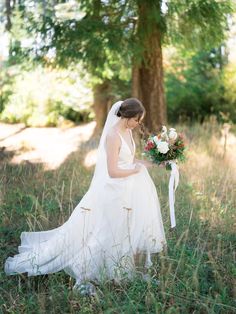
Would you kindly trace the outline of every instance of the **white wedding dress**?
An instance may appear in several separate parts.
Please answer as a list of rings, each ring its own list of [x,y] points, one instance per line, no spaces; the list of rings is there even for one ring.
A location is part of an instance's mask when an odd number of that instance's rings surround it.
[[[133,255],[139,252],[147,253],[150,262],[150,254],[162,251],[166,243],[165,235],[157,192],[154,184],[145,166],[142,167],[139,173],[123,178],[112,178],[100,168],[98,162],[94,177],[87,192],[76,207],[67,221],[59,227],[49,231],[31,232],[21,232],[21,244],[18,248],[20,253],[12,257],[8,257],[5,263],[5,272],[9,275],[26,272],[31,276],[52,273],[63,270],[76,279],[77,285],[85,280],[100,280],[104,278],[115,279],[124,274],[132,274],[135,269]],[[118,167],[125,169],[134,168],[134,154],[131,149],[119,133],[121,141],[121,148],[119,154]],[[132,137],[134,153],[135,152],[135,144]]]

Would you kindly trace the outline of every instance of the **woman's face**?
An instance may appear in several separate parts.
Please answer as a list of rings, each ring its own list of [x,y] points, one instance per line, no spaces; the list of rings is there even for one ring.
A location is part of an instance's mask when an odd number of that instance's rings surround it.
[[[133,129],[137,127],[142,121],[144,117],[144,114],[140,119],[139,116],[134,117],[127,119],[127,126],[129,129]]]

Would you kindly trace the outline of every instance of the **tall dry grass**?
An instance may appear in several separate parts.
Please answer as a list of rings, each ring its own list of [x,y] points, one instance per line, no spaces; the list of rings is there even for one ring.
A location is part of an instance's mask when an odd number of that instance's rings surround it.
[[[220,126],[214,121],[202,125],[196,124],[189,126],[183,124],[175,127],[184,131],[188,142],[187,163],[180,165],[181,176],[180,183],[176,193],[176,213],[177,227],[175,231],[169,231],[168,184],[169,172],[159,168],[153,169],[150,173],[156,185],[159,196],[168,245],[167,250],[153,257],[155,262],[149,274],[161,281],[159,285],[144,282],[138,277],[130,282],[124,282],[119,285],[107,281],[100,285],[98,298],[92,299],[80,297],[71,290],[75,281],[62,272],[46,276],[30,277],[23,275],[6,277],[1,266],[1,312],[6,313],[236,313],[235,297],[236,291],[235,243],[236,245],[235,224],[236,194],[236,153],[235,130],[230,134],[231,138],[224,157],[224,144],[221,138]],[[65,222],[76,205],[87,190],[92,176],[93,168],[86,168],[83,163],[87,153],[96,147],[97,141],[93,139],[81,146],[79,151],[70,155],[61,167],[55,170],[45,170],[42,164],[24,163],[20,165],[12,165],[5,158],[0,164],[0,186],[1,243],[0,247],[2,266],[7,256],[16,253],[20,232],[28,230],[43,230],[53,228]]]

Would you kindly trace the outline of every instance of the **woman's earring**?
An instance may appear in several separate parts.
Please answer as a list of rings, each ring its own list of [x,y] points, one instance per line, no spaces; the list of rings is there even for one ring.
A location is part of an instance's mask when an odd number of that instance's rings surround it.
[[[128,118],[126,121],[126,128],[129,128],[128,122]]]

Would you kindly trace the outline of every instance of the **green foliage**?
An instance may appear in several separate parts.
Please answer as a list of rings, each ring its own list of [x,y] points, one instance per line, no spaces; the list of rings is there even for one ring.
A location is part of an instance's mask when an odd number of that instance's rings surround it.
[[[225,86],[222,72],[216,67],[219,54],[213,50],[213,57],[207,50],[222,44],[224,40],[228,26],[227,17],[234,11],[233,0],[194,0],[142,1],[138,0],[126,1],[121,0],[117,1],[83,0],[77,2],[61,1],[45,1],[41,0],[33,3],[24,0],[14,5],[12,20],[10,56],[9,60],[11,64],[24,62],[32,59],[46,66],[61,67],[66,68],[79,61],[83,62],[84,69],[89,72],[92,86],[107,81],[111,82],[112,87],[109,91],[111,98],[131,95],[131,70],[134,63],[145,62],[145,44],[153,29],[154,24],[160,30],[163,45],[167,43],[178,47],[182,50],[181,61],[175,60],[174,69],[166,69],[166,83],[168,110],[170,120],[176,120],[179,116],[202,120],[204,116],[221,112],[227,115],[230,111],[230,118],[235,121],[233,106],[231,89]],[[62,113],[65,104],[56,98],[48,102],[46,112],[59,111],[65,116],[74,118],[75,110]],[[53,126],[60,116],[47,113],[48,117],[44,123]],[[184,49],[191,51],[204,51],[191,57],[182,54]],[[8,114],[4,116],[7,121],[19,121]],[[37,118],[33,117],[29,124],[34,124]],[[34,107],[34,101],[29,101],[30,107]],[[27,112],[22,119],[28,121]],[[167,10],[162,10],[164,3]],[[227,97],[226,90],[231,96]],[[33,114],[34,108],[29,111]],[[11,98],[15,102],[19,101]]]
[[[31,36],[33,34],[39,38],[38,42],[34,41],[25,50],[30,57],[43,63],[49,58],[47,56],[53,52],[54,56],[51,63],[62,67],[66,67],[75,62],[83,61],[84,67],[97,79],[104,80],[102,79],[120,78],[119,73],[125,71],[130,63],[130,57],[128,51],[129,42],[125,39],[126,33],[120,26],[120,18],[122,17],[117,15],[119,11],[119,6],[115,5],[111,8],[102,2],[98,1],[97,4],[89,1],[82,1],[78,4],[65,2],[60,2],[53,6],[52,3],[40,3],[45,7],[43,11],[41,6],[35,7],[36,12],[33,12],[31,8],[27,6],[20,10],[22,19],[24,20],[24,27]],[[100,18],[101,14],[105,18]]]
[[[70,28],[67,28],[67,24],[62,26],[62,30],[58,30],[59,25],[56,30],[55,39],[57,43],[57,53],[56,60],[59,64],[64,65],[79,58],[85,62],[87,70],[96,78],[102,80],[109,79],[109,80],[117,78],[122,80],[122,75],[128,73],[131,66],[131,62],[127,53],[127,45],[122,41],[121,30],[117,27],[112,30],[107,26],[99,22],[92,22],[82,21],[77,24],[74,32],[71,32]],[[90,38],[88,38],[88,34],[90,34]],[[123,54],[121,53],[121,49],[123,50]]]
[[[28,126],[55,126],[61,123],[64,119],[68,119],[77,122],[89,120],[90,116],[92,101],[92,93],[88,83],[88,76],[82,76],[82,70],[80,66],[75,66],[70,70],[55,70],[51,68],[43,68],[39,66],[29,71],[24,71],[20,67],[20,71],[15,78],[15,82],[12,88],[12,95],[8,97],[8,100],[5,104],[5,108],[1,114],[1,120],[10,123],[23,122]]]
[[[130,96],[131,59],[128,50],[129,42],[126,37],[126,33],[120,26],[123,9],[127,10],[125,5],[121,7],[114,2],[111,9],[108,13],[108,6],[102,2],[100,6],[98,0],[97,4],[87,1],[82,1],[78,4],[65,2],[58,2],[54,7],[52,3],[44,3],[40,1],[38,5],[34,7],[34,11],[30,6],[21,7],[19,6],[15,8],[16,13],[12,18],[13,24],[19,25],[20,18],[23,23],[22,30],[26,30],[23,37],[14,30],[12,40],[10,58],[11,63],[20,63],[30,59],[42,64],[45,66],[67,68],[77,64],[79,60],[83,62],[83,69],[90,74],[90,86],[103,83],[105,80],[110,82],[109,97],[113,98],[120,97],[124,95]],[[70,111],[66,114],[69,118],[73,118],[74,113]],[[100,19],[100,15],[104,15],[104,19]],[[52,117],[52,120],[57,120],[57,117]],[[106,19],[107,12],[110,19]],[[25,41],[28,45],[23,46]]]
[[[204,118],[214,114],[220,119],[221,119],[222,114],[230,114],[230,118],[236,122],[235,106],[234,106],[233,102],[230,103],[226,96],[228,92],[225,89],[224,73],[222,69],[226,61],[226,56],[222,56],[217,49],[209,51],[193,52],[187,55],[181,50],[171,57],[171,65],[166,70],[166,92],[168,108],[168,116],[171,121],[177,121],[183,119],[187,119],[203,121]]]
[[[219,1],[215,0],[167,0],[168,9],[166,18],[168,31],[167,33],[166,40],[169,44],[171,42],[175,45],[179,45],[188,49],[193,49],[194,46],[197,49],[209,49],[217,45],[220,45],[225,37],[226,33],[225,32],[228,27],[228,22],[227,18],[235,9],[234,1],[230,0]]]
[[[226,102],[225,107],[224,114],[223,119],[225,115],[225,122],[229,122],[230,120],[235,121],[236,121],[236,69],[235,64],[230,63],[224,68],[224,72],[223,81],[225,91],[224,96]]]
[[[10,97],[12,94],[13,75],[12,74],[10,70],[4,67],[0,72],[0,114],[4,109],[4,108],[8,102]]]

